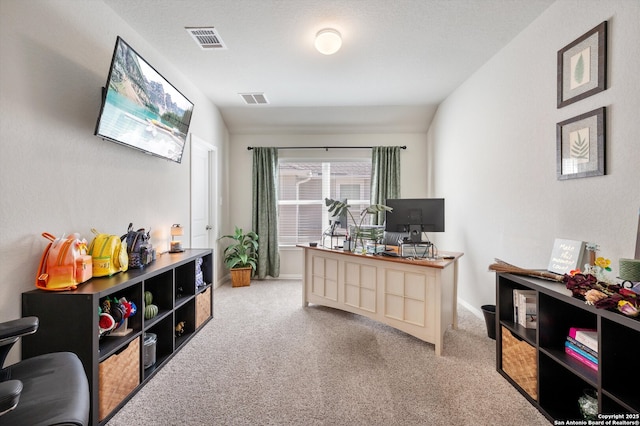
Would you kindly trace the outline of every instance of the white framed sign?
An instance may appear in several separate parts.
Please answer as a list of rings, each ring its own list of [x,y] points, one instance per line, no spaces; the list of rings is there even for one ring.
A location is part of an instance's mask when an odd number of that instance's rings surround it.
[[[548,267],[548,271],[563,275],[568,273],[572,270],[579,269],[581,268],[585,245],[585,241],[579,241],[563,239],[555,239]]]

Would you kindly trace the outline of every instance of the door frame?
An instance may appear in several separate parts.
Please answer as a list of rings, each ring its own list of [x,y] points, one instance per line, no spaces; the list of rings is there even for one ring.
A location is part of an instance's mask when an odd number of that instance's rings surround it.
[[[220,222],[218,204],[217,200],[219,196],[218,175],[219,168],[218,151],[216,146],[191,133],[191,142],[190,187],[190,246],[193,247],[193,237],[194,233],[193,224],[193,202],[194,196],[193,189],[194,171],[192,166],[193,160],[194,144],[204,148],[208,153],[209,183],[209,198],[208,202],[209,210],[209,224],[213,227],[209,234],[209,248],[215,248],[215,244]]]

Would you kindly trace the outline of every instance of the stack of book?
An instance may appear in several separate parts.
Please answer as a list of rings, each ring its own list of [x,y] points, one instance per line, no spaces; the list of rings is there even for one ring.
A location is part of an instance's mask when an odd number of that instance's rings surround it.
[[[565,352],[570,356],[581,362],[597,372],[598,369],[598,341],[597,330],[593,329],[571,327],[565,343]]]
[[[534,329],[537,328],[537,294],[535,290],[530,290],[514,289],[513,292],[514,319],[516,323],[526,328],[530,328]]]

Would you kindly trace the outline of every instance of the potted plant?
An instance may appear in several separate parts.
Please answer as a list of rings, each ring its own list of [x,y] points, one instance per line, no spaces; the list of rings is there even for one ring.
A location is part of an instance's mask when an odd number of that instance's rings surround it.
[[[327,198],[325,198],[325,204],[329,209],[329,213],[333,213],[334,216],[339,216],[346,212],[351,219],[354,225],[354,231],[351,236],[353,242],[351,247],[351,251],[354,251],[359,241],[363,254],[366,250],[364,243],[364,238],[377,241],[384,237],[378,228],[370,227],[366,229],[363,228],[364,219],[369,215],[385,211],[392,211],[392,208],[381,204],[373,204],[365,208],[360,212],[359,221],[357,221],[349,209],[351,206],[341,201]]]
[[[231,278],[233,287],[249,286],[251,277],[257,266],[258,235],[252,231],[244,233],[243,229],[236,226],[235,231],[233,235],[224,235],[218,239],[230,239],[234,241],[223,251],[225,264],[230,270]]]

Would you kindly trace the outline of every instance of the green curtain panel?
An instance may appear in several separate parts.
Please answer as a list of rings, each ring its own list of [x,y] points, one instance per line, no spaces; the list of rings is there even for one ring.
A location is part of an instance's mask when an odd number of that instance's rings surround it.
[[[386,199],[399,198],[400,194],[400,146],[378,146],[372,148],[371,194],[371,204],[385,204]],[[374,224],[381,225],[384,223],[385,217],[384,211],[374,215],[373,220]]]
[[[280,261],[278,247],[277,218],[278,218],[277,205],[278,163],[278,149],[270,147],[253,147],[253,156],[252,213],[252,229],[259,235],[258,261],[256,275],[260,280],[267,276],[278,277],[280,270]]]

